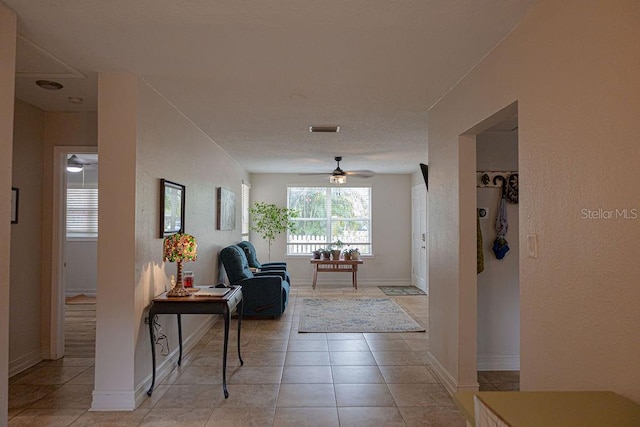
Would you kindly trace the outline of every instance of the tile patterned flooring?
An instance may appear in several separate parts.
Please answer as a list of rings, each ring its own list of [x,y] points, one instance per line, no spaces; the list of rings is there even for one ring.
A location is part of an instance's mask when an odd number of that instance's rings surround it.
[[[290,303],[284,315],[277,319],[243,320],[242,349],[245,364],[241,368],[231,345],[228,372],[229,399],[224,400],[221,388],[222,323],[218,321],[185,357],[182,366],[176,367],[156,388],[153,394],[133,412],[89,412],[94,375],[92,358],[66,357],[57,361],[45,361],[9,379],[9,426],[341,426],[464,426],[465,422],[443,386],[439,384],[426,361],[429,342],[427,333],[399,333],[299,334],[297,330],[302,297],[386,297],[377,287],[362,286],[357,290],[347,287],[321,285],[315,291],[309,286],[292,289]],[[392,297],[420,323],[428,328],[428,297],[423,296]]]

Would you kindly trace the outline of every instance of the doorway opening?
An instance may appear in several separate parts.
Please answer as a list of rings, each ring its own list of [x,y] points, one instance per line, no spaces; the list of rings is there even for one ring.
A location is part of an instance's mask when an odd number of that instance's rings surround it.
[[[489,119],[495,122],[476,134],[476,184],[478,237],[477,294],[477,375],[480,391],[519,391],[520,347],[519,243],[518,164],[518,125],[517,104],[513,104]]]
[[[412,187],[412,271],[411,284],[428,294],[428,235],[427,202],[427,189],[425,183]]]
[[[64,356],[71,357],[95,358],[95,317],[97,273],[98,205],[98,162],[97,147],[55,147],[54,152],[53,260],[52,271],[52,291],[50,333],[50,358],[55,360]]]

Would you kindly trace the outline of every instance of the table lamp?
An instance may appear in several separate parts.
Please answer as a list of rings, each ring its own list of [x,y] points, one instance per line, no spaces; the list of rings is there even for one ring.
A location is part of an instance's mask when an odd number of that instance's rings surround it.
[[[190,294],[187,289],[183,286],[182,279],[182,261],[195,261],[197,258],[197,246],[196,239],[189,234],[177,233],[165,238],[164,243],[164,252],[163,261],[177,262],[177,277],[176,282],[172,289],[167,294],[168,297],[176,297],[189,296]]]

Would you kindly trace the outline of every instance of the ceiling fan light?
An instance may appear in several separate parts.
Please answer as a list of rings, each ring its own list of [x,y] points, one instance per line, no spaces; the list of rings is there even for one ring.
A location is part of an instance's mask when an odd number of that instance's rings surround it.
[[[68,172],[75,173],[83,171],[85,165],[81,163],[75,154],[68,159],[66,169]]]
[[[44,88],[43,89],[56,91],[57,90],[61,90],[64,86],[58,82],[49,80],[37,80],[35,84],[42,88]]]
[[[346,175],[333,175],[331,176],[330,177],[330,183],[339,185],[344,184],[346,184],[347,180],[347,179]]]

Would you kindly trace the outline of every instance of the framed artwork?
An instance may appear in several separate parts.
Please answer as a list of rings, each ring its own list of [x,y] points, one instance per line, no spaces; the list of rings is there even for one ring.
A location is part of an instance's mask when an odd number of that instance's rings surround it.
[[[18,223],[18,219],[19,197],[19,189],[14,187],[12,187],[11,198],[11,222],[12,224],[16,224]]]
[[[235,193],[222,187],[217,187],[217,230],[235,230]]]
[[[185,186],[180,184],[163,179],[161,179],[160,204],[160,239],[179,232],[184,233],[185,211]]]

